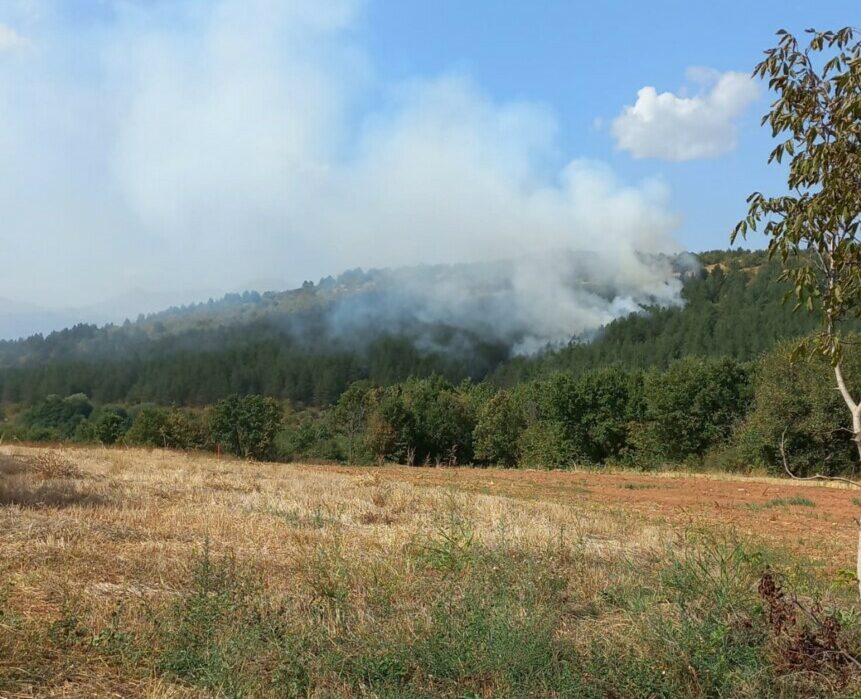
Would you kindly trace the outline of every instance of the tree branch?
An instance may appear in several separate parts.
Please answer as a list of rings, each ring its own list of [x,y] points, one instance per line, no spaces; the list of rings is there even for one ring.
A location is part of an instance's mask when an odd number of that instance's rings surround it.
[[[789,466],[785,448],[785,443],[786,429],[784,429],[779,445],[780,452],[785,472],[792,479],[802,481],[827,481],[842,482],[855,487],[861,488],[861,482],[856,481],[851,479],[839,476],[831,476],[820,474],[815,474],[811,476],[804,477],[794,474]]]

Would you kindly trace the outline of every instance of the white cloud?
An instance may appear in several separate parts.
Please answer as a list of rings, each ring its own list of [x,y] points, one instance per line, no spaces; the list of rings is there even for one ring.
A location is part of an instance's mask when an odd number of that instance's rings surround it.
[[[24,49],[30,46],[29,40],[19,34],[13,29],[6,24],[0,23],[0,53],[14,51]]]
[[[691,97],[677,95],[670,92],[658,93],[654,87],[646,86],[639,90],[636,104],[625,107],[611,126],[619,149],[627,151],[636,158],[650,157],[674,161],[683,161],[716,157],[735,148],[737,140],[735,121],[756,98],[758,93],[757,84],[746,74],[735,72],[719,73],[710,69],[697,67],[688,70],[688,80],[702,86],[701,93]]]

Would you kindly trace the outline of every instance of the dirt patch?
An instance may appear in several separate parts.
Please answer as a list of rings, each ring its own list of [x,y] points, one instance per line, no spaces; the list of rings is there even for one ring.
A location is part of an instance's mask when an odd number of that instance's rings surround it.
[[[770,479],[702,475],[646,474],[450,468],[400,467],[388,466],[373,470],[382,479],[391,479],[419,485],[451,487],[468,492],[503,496],[532,501],[545,501],[622,510],[654,523],[668,523],[676,527],[690,527],[717,523],[789,548],[823,562],[830,568],[853,568],[857,530],[854,520],[859,516],[859,507],[852,502],[860,495],[854,490]],[[371,469],[329,467],[340,472],[366,475]],[[814,503],[801,506],[792,504],[803,499]]]

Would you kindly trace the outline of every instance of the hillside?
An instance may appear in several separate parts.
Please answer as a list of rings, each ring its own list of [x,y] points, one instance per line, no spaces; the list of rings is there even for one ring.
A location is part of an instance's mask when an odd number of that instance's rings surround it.
[[[534,357],[518,357],[503,364],[492,374],[495,382],[511,384],[539,375],[562,371],[580,373],[590,369],[617,363],[627,368],[663,368],[683,356],[728,357],[741,361],[753,360],[781,339],[807,334],[817,328],[817,319],[809,314],[793,312],[793,304],[784,302],[789,286],[776,282],[781,269],[776,261],[768,261],[762,252],[730,252],[714,251],[699,255],[703,266],[699,273],[687,280],[682,291],[684,306],[664,308],[652,307],[612,322],[603,328],[594,339],[574,341],[567,347]]]
[[[99,402],[117,401],[193,405],[208,404],[230,393],[262,393],[300,403],[325,405],[335,400],[352,381],[366,378],[382,385],[436,373],[452,381],[489,378],[504,385],[560,370],[579,372],[615,362],[627,367],[665,366],[680,356],[726,356],[741,360],[750,360],[782,338],[810,332],[815,321],[783,304],[784,288],[775,282],[777,266],[764,260],[763,252],[711,252],[702,254],[702,265],[696,273],[680,271],[682,306],[646,305],[574,340],[564,348],[550,346],[530,356],[516,355],[526,330],[514,324],[502,331],[479,319],[497,316],[507,297],[500,295],[493,266],[464,266],[364,272],[356,270],[290,291],[227,295],[221,300],[163,311],[119,326],[80,325],[58,332],[0,344],[0,394],[4,403],[31,403],[49,394],[85,393]],[[446,307],[422,294],[407,292],[405,282],[421,274],[423,285],[459,291]],[[612,282],[583,275],[576,283],[588,287],[593,298],[613,298]],[[444,313],[453,308],[450,323]]]

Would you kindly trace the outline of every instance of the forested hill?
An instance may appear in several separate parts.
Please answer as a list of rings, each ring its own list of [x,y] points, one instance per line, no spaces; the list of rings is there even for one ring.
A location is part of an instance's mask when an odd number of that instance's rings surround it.
[[[579,373],[593,368],[616,363],[629,368],[666,367],[674,360],[689,355],[707,357],[727,356],[743,361],[755,358],[783,338],[808,334],[817,327],[815,317],[805,312],[793,312],[793,302],[783,303],[789,286],[776,282],[780,269],[778,261],[769,261],[763,251],[711,251],[698,255],[702,265],[700,273],[687,281],[683,289],[684,307],[654,308],[610,322],[592,342],[573,342],[568,347],[533,357],[514,358],[497,368],[492,377],[495,382],[508,385],[540,375],[561,371]]]
[[[730,356],[744,360],[755,356],[781,338],[810,332],[814,320],[782,303],[786,288],[776,283],[777,269],[761,252],[709,252],[701,255],[701,272],[684,278],[684,308],[651,308],[611,323],[591,342],[581,341],[529,357],[510,357],[511,345],[481,332],[402,315],[377,316],[373,323],[353,322],[348,333],[334,331],[328,312],[334,299],[348,300],[338,306],[351,312],[386,305],[378,274],[355,271],[289,292],[235,295],[193,307],[174,309],[119,326],[80,326],[43,337],[0,343],[0,395],[5,403],[31,403],[49,394],[85,393],[97,402],[153,402],[191,405],[210,403],[230,393],[261,393],[305,404],[330,404],[353,381],[366,378],[383,385],[436,372],[453,381],[491,377],[496,383],[509,384],[540,374],[562,370],[578,371],[615,362],[627,366],[664,366],[682,355]]]

